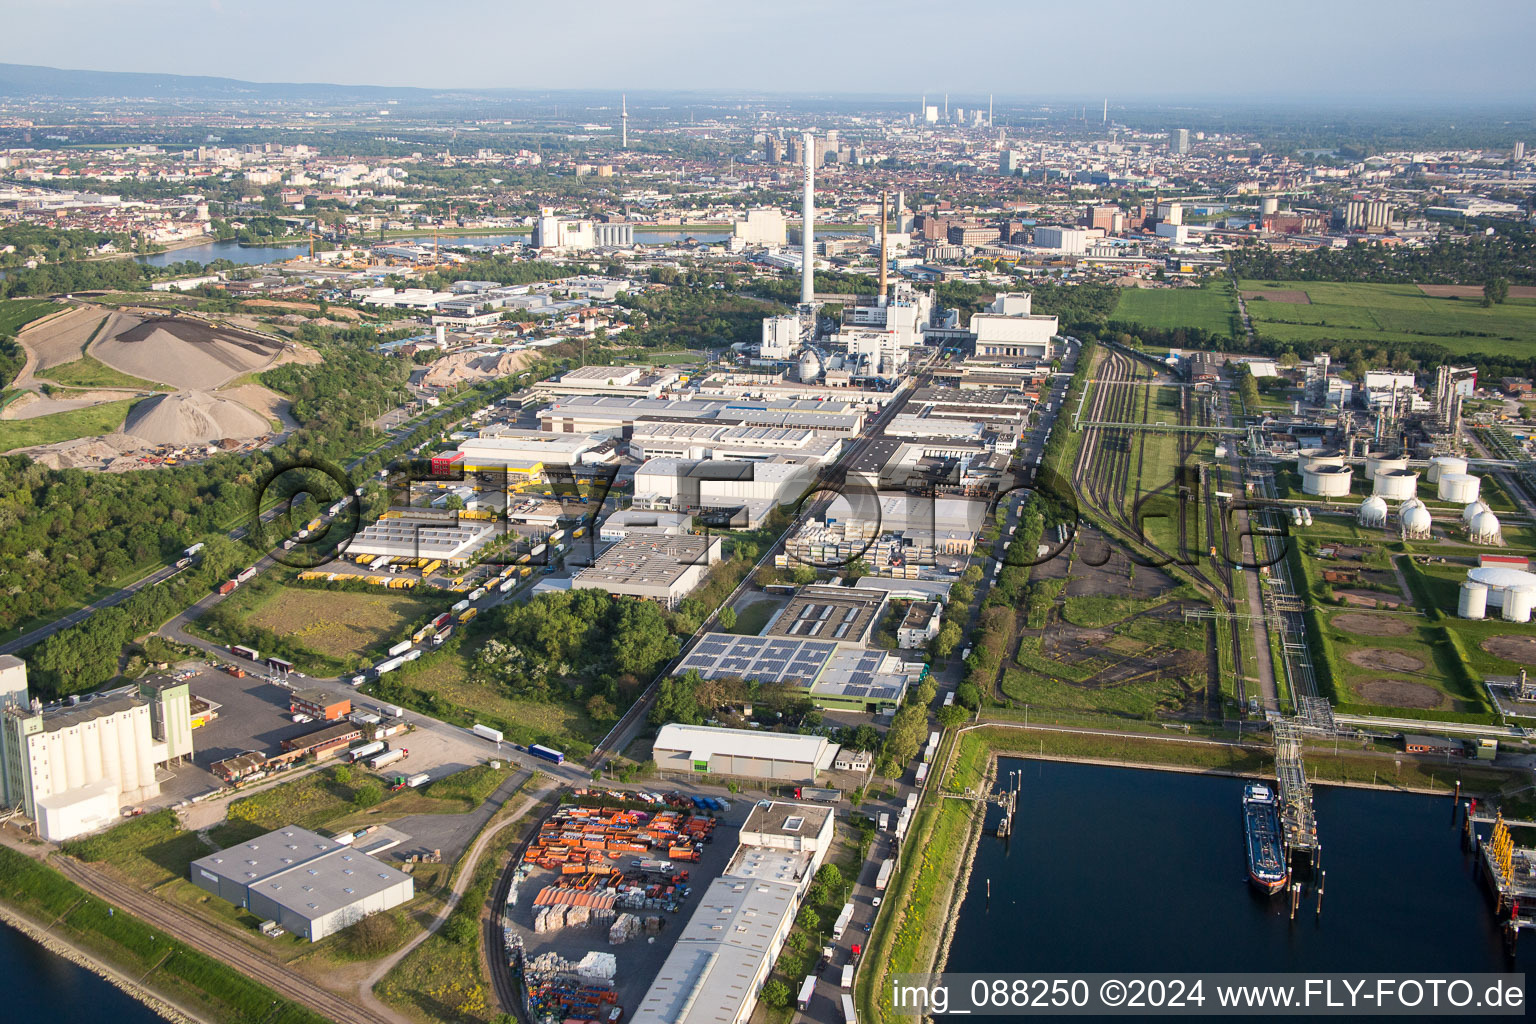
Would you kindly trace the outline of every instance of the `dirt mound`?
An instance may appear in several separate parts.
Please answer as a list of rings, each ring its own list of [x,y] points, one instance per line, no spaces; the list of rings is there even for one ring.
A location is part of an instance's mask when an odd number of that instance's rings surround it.
[[[265,416],[269,421],[276,420],[281,422],[284,430],[290,431],[298,428],[290,413],[290,402],[278,394],[259,384],[244,384],[239,387],[223,389],[217,392],[218,396],[235,401]]]
[[[114,472],[148,468],[150,464],[142,461],[135,453],[150,450],[143,440],[118,432],[114,432],[103,436],[77,439],[23,450],[37,463],[51,469],[81,469]]]
[[[272,432],[267,418],[237,402],[202,391],[186,391],[147,399],[135,406],[124,425],[123,432],[152,444],[181,445],[208,443],[227,438],[245,439],[257,437]]]
[[[1536,637],[1521,635],[1499,635],[1485,638],[1480,645],[1484,651],[1502,659],[1528,665],[1536,665]]]
[[[35,369],[46,369],[78,359],[92,333],[106,316],[106,311],[96,307],[82,306],[49,316],[39,323],[35,323],[20,333],[16,340],[37,359]],[[68,307],[60,306],[61,311]]]
[[[1407,708],[1432,709],[1441,707],[1445,700],[1444,695],[1425,684],[1397,680],[1373,679],[1351,683],[1363,703]]]
[[[1345,656],[1348,661],[1360,667],[1375,671],[1401,673],[1413,673],[1421,670],[1426,666],[1423,660],[1400,651],[1376,648],[1370,648],[1351,652]]]
[[[28,392],[19,396],[0,413],[0,420],[28,420],[117,401],[133,397],[135,392],[107,390],[67,390],[54,392],[58,397],[44,396],[35,392]]]
[[[1271,302],[1294,304],[1310,304],[1310,298],[1307,292],[1302,290],[1286,289],[1264,289],[1262,290],[1245,290],[1241,293],[1243,298],[1250,301],[1256,299]]]
[[[1360,613],[1344,613],[1333,617],[1331,621],[1336,628],[1359,635],[1370,636],[1407,636],[1411,631],[1410,625],[1401,619]]]
[[[271,366],[284,352],[284,342],[183,317],[142,318],[117,313],[89,348],[89,353],[105,364],[136,377],[190,389],[212,388],[243,374]]]
[[[527,352],[507,353],[478,353],[468,352],[444,356],[433,363],[424,378],[424,383],[430,386],[446,387],[460,382],[482,380],[506,376],[520,369],[534,357]]]

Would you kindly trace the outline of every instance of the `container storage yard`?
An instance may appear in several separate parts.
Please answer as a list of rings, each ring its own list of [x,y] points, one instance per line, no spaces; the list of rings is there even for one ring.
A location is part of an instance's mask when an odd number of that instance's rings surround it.
[[[609,795],[611,806],[563,806],[545,820],[519,856],[504,912],[503,924],[508,961],[515,976],[520,970],[526,985],[529,1019],[536,1024],[558,1024],[565,1021],[613,1023],[637,1006],[694,908],[698,895],[726,866],[736,845],[736,832],[752,804],[675,793],[631,794],[578,791],[577,798],[587,804]]]

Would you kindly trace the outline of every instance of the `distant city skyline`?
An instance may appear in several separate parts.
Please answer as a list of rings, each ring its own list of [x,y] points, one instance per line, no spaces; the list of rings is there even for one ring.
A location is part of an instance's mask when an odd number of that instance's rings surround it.
[[[436,7],[390,0],[238,4],[223,0],[54,0],[46,5],[0,0],[8,44],[0,43],[0,61],[68,69],[220,76],[255,81],[459,89],[578,89],[646,91],[878,94],[944,95],[965,106],[990,93],[1007,102],[1107,95],[1112,100],[1202,99],[1357,102],[1428,101],[1499,104],[1536,98],[1536,85],[1523,58],[1499,41],[1529,38],[1536,26],[1536,6],[1525,0],[1473,0],[1453,10],[1424,0],[1297,0],[1281,8],[1205,0],[1175,0],[1159,5],[1109,0],[1093,5],[987,0],[946,7],[906,0],[828,5],[799,0],[735,7],[692,0],[662,0],[648,5],[592,0],[576,8],[471,0]]]

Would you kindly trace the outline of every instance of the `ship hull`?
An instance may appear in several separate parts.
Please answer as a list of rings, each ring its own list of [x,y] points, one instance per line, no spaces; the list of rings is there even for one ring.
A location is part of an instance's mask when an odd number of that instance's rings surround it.
[[[1251,784],[1245,790],[1243,810],[1249,884],[1265,895],[1273,895],[1286,887],[1290,878],[1278,812],[1272,793],[1267,787]]]

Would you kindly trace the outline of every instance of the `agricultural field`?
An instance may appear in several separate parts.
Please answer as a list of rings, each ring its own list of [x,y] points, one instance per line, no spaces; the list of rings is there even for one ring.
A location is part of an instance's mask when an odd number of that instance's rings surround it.
[[[306,652],[320,660],[310,666],[327,675],[359,658],[368,658],[397,640],[407,638],[411,624],[444,609],[449,602],[447,595],[375,588],[365,591],[334,590],[281,584],[241,590],[225,604],[237,630],[246,625],[271,635],[293,650],[300,668],[306,670],[302,655]]]
[[[1161,329],[1200,328],[1220,337],[1234,338],[1238,336],[1240,324],[1236,298],[1229,282],[1223,280],[1198,288],[1172,288],[1160,289],[1122,288],[1110,320],[1131,322]]]
[[[1536,357],[1536,299],[1514,298],[1485,309],[1477,298],[1428,295],[1416,285],[1261,281],[1245,279],[1238,284],[1245,294],[1264,293],[1248,299],[1246,305],[1256,334],[1282,341],[1422,342],[1440,345],[1454,355],[1482,352],[1517,358]]]

